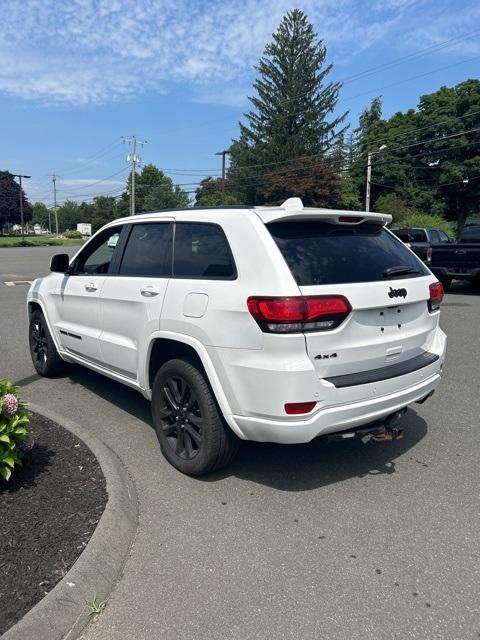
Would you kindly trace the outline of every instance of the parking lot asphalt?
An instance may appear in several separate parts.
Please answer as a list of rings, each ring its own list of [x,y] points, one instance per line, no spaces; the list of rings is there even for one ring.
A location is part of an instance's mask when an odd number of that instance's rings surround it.
[[[123,575],[103,614],[84,631],[83,639],[251,640],[302,639],[355,640],[382,639],[461,640],[480,637],[480,510],[478,465],[480,421],[480,295],[473,289],[458,282],[444,300],[441,323],[448,335],[448,355],[441,386],[426,404],[413,406],[402,420],[407,432],[403,441],[387,444],[365,445],[355,442],[328,444],[320,439],[308,445],[245,444],[238,459],[228,469],[200,480],[180,475],[161,456],[151,424],[149,404],[138,393],[85,369],[73,368],[67,376],[53,380],[39,378],[32,367],[27,349],[26,286],[6,287],[5,280],[28,279],[48,271],[49,257],[59,249],[57,248],[0,249],[0,376],[8,376],[23,386],[23,396],[94,431],[122,460],[134,480],[140,504],[139,530]]]

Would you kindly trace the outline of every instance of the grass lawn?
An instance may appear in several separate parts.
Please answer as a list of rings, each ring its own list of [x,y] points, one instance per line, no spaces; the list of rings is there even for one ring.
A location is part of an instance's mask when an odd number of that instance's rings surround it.
[[[70,246],[81,245],[86,241],[83,239],[75,239],[57,238],[50,236],[26,236],[23,244],[20,236],[0,236],[0,248],[5,247],[37,246]]]

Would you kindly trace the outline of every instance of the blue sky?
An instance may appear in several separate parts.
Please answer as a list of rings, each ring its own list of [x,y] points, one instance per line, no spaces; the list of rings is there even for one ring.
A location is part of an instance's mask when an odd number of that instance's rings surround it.
[[[32,175],[26,190],[31,201],[52,202],[52,186],[48,174],[58,173],[58,199],[91,199],[98,193],[120,193],[127,175],[126,150],[119,137],[133,135],[148,141],[141,153],[144,162],[154,162],[190,191],[204,174],[219,173],[220,161],[215,152],[228,146],[238,132],[238,122],[248,105],[246,97],[251,91],[255,65],[286,10],[298,7],[307,13],[327,47],[329,60],[335,64],[331,79],[346,80],[340,95],[339,110],[350,110],[349,120],[355,125],[359,113],[375,95],[382,95],[385,115],[416,106],[419,95],[478,76],[480,67],[480,3],[470,0],[250,0],[3,0],[0,32],[0,115],[1,129],[0,168]],[[398,62],[387,69],[380,66]]]

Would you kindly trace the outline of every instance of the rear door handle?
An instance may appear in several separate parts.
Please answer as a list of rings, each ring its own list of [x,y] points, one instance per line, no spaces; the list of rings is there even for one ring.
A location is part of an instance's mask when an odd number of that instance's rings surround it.
[[[140,290],[141,295],[145,297],[153,297],[159,294],[160,290],[155,287],[151,285],[144,285]]]
[[[90,292],[94,292],[97,291],[98,288],[96,284],[94,283],[88,283],[90,284],[86,284],[85,287],[86,291]]]

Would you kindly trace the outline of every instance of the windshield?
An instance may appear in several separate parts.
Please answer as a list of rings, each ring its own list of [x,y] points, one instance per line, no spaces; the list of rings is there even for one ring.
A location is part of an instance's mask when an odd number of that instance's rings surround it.
[[[377,224],[365,222],[355,226],[338,225],[322,221],[281,222],[270,223],[267,227],[284,257],[296,281],[299,286],[379,281],[397,277],[392,267],[406,267],[402,272],[403,277],[415,277],[427,275],[428,271],[421,261],[406,248],[404,244],[382,227]],[[406,273],[410,267],[411,272]]]

